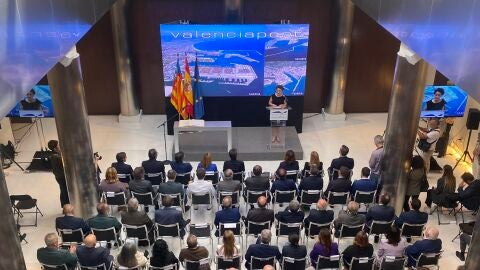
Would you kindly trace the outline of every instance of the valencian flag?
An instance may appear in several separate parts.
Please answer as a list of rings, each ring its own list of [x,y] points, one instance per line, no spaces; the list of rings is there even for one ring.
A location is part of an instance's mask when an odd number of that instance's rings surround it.
[[[184,96],[182,104],[185,109],[185,113],[189,119],[190,118],[193,117],[193,93],[192,89],[190,72],[189,68],[187,54],[185,57],[185,63],[184,84],[184,89],[183,87],[184,92]],[[186,119],[185,116],[184,119]]]
[[[200,88],[200,84],[199,77],[200,77],[197,57],[196,56],[195,62],[194,77],[193,86],[194,98],[195,102],[194,107],[195,119],[200,119],[204,116],[204,112],[203,95]]]
[[[177,66],[174,79],[171,95],[171,103],[182,117],[185,118],[187,117],[185,110],[181,110],[184,108],[183,103],[184,95],[182,77],[182,73],[180,68],[179,59],[177,55]]]

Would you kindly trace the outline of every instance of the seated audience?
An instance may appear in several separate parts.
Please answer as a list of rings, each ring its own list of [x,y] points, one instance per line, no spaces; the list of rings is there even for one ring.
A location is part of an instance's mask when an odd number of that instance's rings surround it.
[[[276,190],[283,191],[293,191],[293,190],[297,191],[297,188],[295,182],[291,179],[287,179],[286,174],[286,170],[282,168],[280,168],[277,172],[277,178],[272,184],[271,189],[270,191],[273,196],[275,196],[275,192]]]
[[[156,199],[156,195],[153,189],[152,184],[150,181],[145,180],[144,175],[145,177],[145,172],[143,168],[144,167],[136,167],[134,170],[134,176],[133,180],[129,182],[129,190],[132,192],[145,194],[146,193],[151,193],[154,200],[155,209],[159,209],[158,202]],[[145,206],[145,211],[148,212],[148,206]]]
[[[218,256],[222,256],[223,258],[230,259],[237,256],[241,255],[240,252],[240,246],[236,245],[235,242],[235,237],[234,233],[230,230],[226,230],[223,235],[223,245],[219,245],[217,248],[216,253]]]
[[[272,235],[270,230],[264,229],[261,233],[260,238],[261,244],[253,244],[249,246],[245,254],[245,267],[250,270],[250,265],[251,257],[264,258],[275,257],[278,262],[282,259],[282,255],[279,250],[278,246],[274,246],[270,245]]]
[[[165,183],[161,183],[159,186],[158,193],[161,194],[180,194],[182,198],[185,198],[185,191],[182,184],[175,181],[176,176],[176,172],[173,170],[169,170],[167,173],[167,180]]]
[[[174,159],[175,161],[170,163],[171,168],[178,174],[182,174],[189,173],[192,171],[192,167],[190,163],[186,162],[188,163],[183,162],[184,157],[184,153],[181,151],[176,153],[175,154]]]
[[[217,185],[217,191],[220,192],[240,192],[240,191],[242,187],[241,182],[237,180],[233,180],[233,172],[231,169],[227,169],[224,173],[223,181],[220,181]]]
[[[376,262],[379,267],[382,260],[387,256],[398,257],[403,257],[405,249],[408,245],[406,241],[400,237],[400,230],[395,226],[391,226],[386,234],[386,239],[382,239],[378,246],[378,249],[376,257]]]
[[[105,179],[100,182],[99,188],[100,192],[105,192],[103,193],[112,192],[117,193],[124,192],[126,197],[129,197],[128,186],[128,184],[120,182],[118,178],[117,172],[115,168],[111,167],[108,167],[105,173]]]
[[[150,149],[148,152],[148,160],[142,162],[142,166],[144,169],[146,175],[151,174],[156,174],[161,173],[165,176],[165,167],[162,161],[158,161],[157,159],[158,153],[155,149]],[[147,180],[151,182],[152,185],[156,185],[156,186],[160,185],[162,177],[146,177]]]
[[[458,190],[457,188],[459,200],[468,210],[476,211],[480,207],[480,180],[475,180],[473,175],[469,172],[465,172],[461,177],[463,181],[459,185]]]
[[[279,165],[278,169],[283,169],[287,171],[299,171],[299,164],[295,157],[295,154],[293,150],[287,150],[285,154],[284,161],[282,161]]]
[[[237,149],[233,148],[231,149],[230,149],[228,153],[230,158],[230,160],[224,162],[222,171],[224,171],[228,169],[231,169],[234,173],[245,172],[245,166],[243,161],[241,160],[237,160]]]
[[[248,230],[248,221],[260,223],[270,221],[270,225],[272,226],[274,221],[274,211],[271,209],[266,208],[267,203],[267,199],[265,196],[262,196],[258,197],[257,202],[258,208],[253,208],[249,210],[246,218],[244,221],[245,225]]]
[[[199,168],[196,172],[197,179],[196,179],[192,182],[189,183],[187,190],[187,195],[196,194],[202,194],[209,193],[212,199],[216,197],[216,192],[211,181],[208,181],[204,180],[205,176],[205,171],[203,168]],[[198,206],[195,206],[194,210],[198,210]],[[208,208],[209,211],[211,208],[211,204]]]
[[[370,173],[370,169],[367,167],[363,167],[361,171],[361,179],[359,179],[353,182],[351,186],[351,195],[352,199],[353,199],[356,193],[356,191],[369,192],[376,191],[377,189],[377,181],[373,178],[369,178]]]
[[[332,160],[330,167],[328,169],[329,173],[332,174],[332,179],[334,179],[338,177],[337,173],[333,171],[333,169],[340,170],[341,167],[345,167],[351,171],[354,167],[354,161],[352,158],[348,157],[347,156],[349,152],[349,148],[347,146],[343,145],[342,144],[339,151],[340,157]]]
[[[302,179],[298,187],[299,193],[300,196],[302,192],[302,190],[307,190],[305,191],[312,190],[319,190],[319,191],[323,190],[323,179],[320,174],[320,171],[315,163],[310,166],[310,174],[309,176]]]
[[[58,235],[55,233],[48,233],[44,239],[46,246],[37,250],[37,258],[40,263],[50,265],[61,265],[65,264],[69,270],[77,269],[76,245],[72,245],[68,250],[60,248]]]
[[[421,156],[413,156],[411,163],[411,169],[407,175],[407,188],[404,203],[404,211],[406,212],[410,210],[408,202],[410,197],[418,199],[419,195],[421,191],[422,182],[426,176],[426,172],[425,168],[424,161]]]
[[[473,231],[475,225],[475,221],[471,221],[473,222],[465,223],[461,223],[459,226],[461,230],[461,233],[459,238],[460,240],[460,251],[456,251],[456,255],[461,261],[465,261],[465,252],[468,245],[470,245],[472,237]]]
[[[117,256],[114,263],[117,268],[128,268],[139,267],[143,269],[146,265],[148,261],[148,259],[143,255],[145,254],[137,250],[137,248],[135,244],[131,242],[126,242],[122,247],[119,254]]]
[[[55,222],[57,231],[60,229],[69,229],[74,230],[79,229],[81,228],[84,235],[85,235],[91,232],[91,230],[87,223],[81,218],[77,217],[74,216],[74,209],[73,205],[69,204],[65,204],[63,207],[63,212],[64,216],[62,217],[57,217]]]
[[[317,209],[311,209],[308,216],[304,219],[305,228],[308,229],[309,227],[310,222],[321,224],[331,223],[333,221],[334,217],[334,211],[332,210],[327,210],[328,206],[328,204],[325,199],[320,199],[317,203]]]
[[[180,262],[184,262],[185,260],[192,261],[199,261],[202,259],[208,258],[209,257],[209,253],[207,249],[206,248],[202,246],[198,246],[197,238],[195,235],[191,234],[187,237],[187,248],[185,248],[181,249],[179,256],[179,260]],[[199,269],[204,270],[208,270],[210,269],[210,265],[200,265]]]
[[[283,246],[282,251],[282,256],[285,257],[296,259],[302,259],[306,257],[307,255],[307,250],[305,245],[299,245],[299,235],[294,233],[295,234],[290,234],[288,238],[289,242],[288,244]]]
[[[110,253],[110,250],[104,247],[96,247],[97,242],[96,240],[96,236],[92,234],[89,235],[84,238],[84,245],[78,246],[76,252],[79,264],[82,266],[95,266],[104,264],[108,270],[113,261],[113,257]]]
[[[116,217],[111,216],[107,215],[109,214],[109,207],[106,203],[102,203],[102,202],[97,204],[97,215],[87,220],[87,224],[93,229],[106,229],[114,227],[118,237],[120,236],[122,225],[118,220]]]
[[[205,170],[205,171],[210,172],[218,172],[218,170],[216,164],[212,163],[212,160],[213,158],[211,153],[207,153],[203,155],[202,159],[198,164],[197,169],[200,168],[206,169]]]
[[[330,191],[335,192],[350,192],[352,183],[350,179],[349,180],[350,175],[350,171],[347,167],[343,166],[340,169],[339,173],[338,178],[334,178],[331,182],[330,180],[327,188],[324,193],[327,199]]]
[[[168,196],[164,196],[162,202],[164,207],[155,211],[155,223],[162,225],[167,225],[178,224],[180,231],[180,236],[183,240],[185,233],[185,227],[191,220],[184,220],[182,212],[172,207],[173,203],[173,198]]]
[[[387,194],[382,194],[380,197],[380,204],[370,207],[366,215],[366,230],[368,233],[372,225],[373,221],[382,221],[389,222],[394,221],[396,217],[395,214],[395,209],[392,207],[388,205],[390,201],[390,196]],[[379,242],[378,241],[378,236],[375,236],[375,243]]]
[[[117,162],[113,162],[110,166],[116,169],[117,174],[123,174],[127,176],[128,177],[133,178],[133,170],[131,166],[132,165],[126,164],[127,156],[125,152],[120,152],[116,154],[116,158]],[[126,179],[122,179],[121,181],[125,183],[128,183],[130,179],[128,178]]]
[[[245,180],[245,190],[256,191],[266,191],[270,189],[270,182],[267,176],[262,176],[262,167],[259,165],[255,165],[253,168],[253,175]]]
[[[443,168],[443,173],[442,177],[438,179],[436,187],[431,188],[427,192],[427,197],[425,202],[428,207],[431,207],[432,202],[441,207],[455,207],[456,203],[454,200],[451,200],[451,196],[455,193],[456,179],[453,173],[453,168],[449,165],[445,165]]]
[[[300,203],[296,200],[295,199],[290,202],[288,207],[283,211],[277,213],[275,216],[278,222],[287,223],[302,223],[304,218],[304,213],[300,209]]]
[[[168,246],[165,240],[161,239],[157,239],[154,244],[152,250],[152,255],[150,258],[150,266],[158,267],[162,267],[174,264],[176,264],[178,270],[179,264],[179,262],[177,258],[172,251],[170,251]]]
[[[428,218],[428,214],[420,211],[421,204],[420,200],[416,198],[412,198],[411,202],[410,203],[411,210],[407,212],[402,212],[399,217],[395,220],[395,225],[399,228],[401,229],[404,223],[415,224],[423,224],[427,223]]]
[[[312,251],[310,253],[310,260],[311,262],[313,267],[316,268],[318,259],[319,256],[326,257],[334,256],[335,255],[339,255],[338,244],[333,241],[332,242],[332,237],[331,233],[329,229],[324,228],[320,230],[317,241],[313,247]]]
[[[349,265],[351,264],[352,258],[360,258],[365,257],[372,258],[374,250],[373,246],[369,243],[368,234],[363,231],[359,231],[355,237],[353,244],[347,247],[342,253],[343,262],[346,269],[349,269]]]
[[[240,213],[238,208],[232,208],[232,198],[229,196],[227,196],[223,198],[223,202],[222,203],[223,209],[217,212],[216,212],[215,216],[214,223],[217,229],[216,233],[215,231],[215,236],[219,236],[220,227],[219,226],[221,222],[222,224],[229,223],[238,223],[240,220]]]
[[[127,204],[128,212],[122,212],[121,217],[121,223],[126,225],[135,226],[141,226],[146,225],[149,236],[150,243],[154,241],[154,225],[152,221],[148,216],[145,211],[139,211],[138,208],[139,204],[137,198],[131,198]]]
[[[318,152],[314,151],[312,151],[310,155],[310,161],[306,162],[305,161],[304,167],[302,171],[302,175],[303,177],[306,173],[310,174],[311,166],[312,165],[316,165],[319,171],[322,171],[323,169],[323,163],[320,161]]]
[[[366,219],[364,215],[358,214],[359,206],[359,204],[353,201],[350,201],[347,206],[347,210],[341,210],[338,215],[337,219],[334,220],[335,236],[335,237],[339,237],[342,225],[353,226],[364,224]]]
[[[407,266],[410,267],[415,266],[415,259],[418,259],[421,253],[437,253],[441,251],[442,247],[442,243],[441,239],[438,239],[439,233],[438,229],[434,227],[428,227],[425,231],[423,240],[416,241],[415,243],[409,246],[405,250],[405,254],[408,258]]]

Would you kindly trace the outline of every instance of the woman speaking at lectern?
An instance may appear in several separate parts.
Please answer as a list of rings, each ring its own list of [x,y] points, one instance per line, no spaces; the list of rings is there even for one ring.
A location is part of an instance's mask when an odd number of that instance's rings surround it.
[[[270,108],[279,108],[283,109],[287,108],[287,99],[283,94],[284,87],[281,85],[277,85],[275,91],[275,92],[271,97],[270,95],[269,104]],[[279,132],[280,134],[280,122],[282,121],[272,121],[272,143],[276,142],[280,143]]]

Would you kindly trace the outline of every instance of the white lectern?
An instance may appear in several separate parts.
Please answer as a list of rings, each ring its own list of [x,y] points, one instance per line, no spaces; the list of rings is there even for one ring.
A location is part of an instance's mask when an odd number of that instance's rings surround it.
[[[286,108],[276,107],[266,107],[270,114],[271,129],[271,133],[269,146],[270,148],[274,147],[278,147],[285,148],[285,129],[288,118],[288,113],[291,107]]]

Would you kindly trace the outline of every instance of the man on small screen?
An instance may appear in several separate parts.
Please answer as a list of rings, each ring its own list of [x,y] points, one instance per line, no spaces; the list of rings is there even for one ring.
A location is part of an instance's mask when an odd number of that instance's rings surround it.
[[[48,111],[47,107],[43,106],[41,101],[36,98],[35,95],[36,93],[34,89],[31,89],[26,95],[26,97],[22,100],[20,102],[19,110],[27,110],[42,111],[45,116],[48,112]]]

